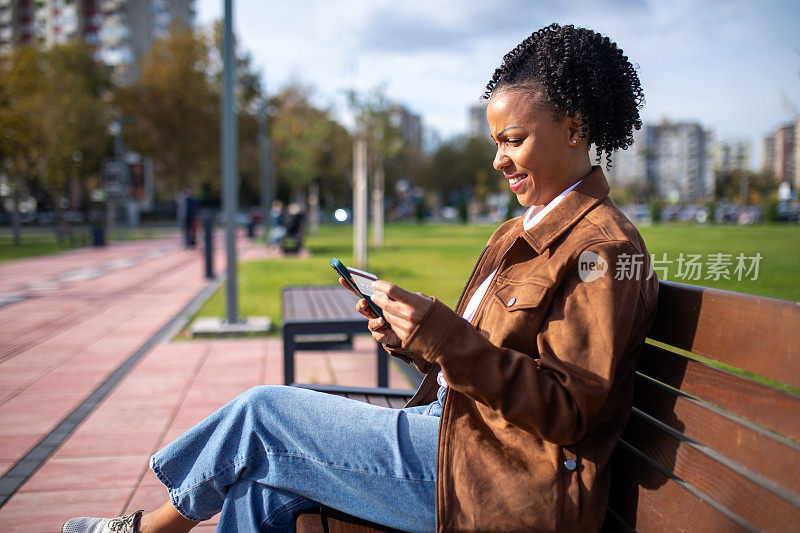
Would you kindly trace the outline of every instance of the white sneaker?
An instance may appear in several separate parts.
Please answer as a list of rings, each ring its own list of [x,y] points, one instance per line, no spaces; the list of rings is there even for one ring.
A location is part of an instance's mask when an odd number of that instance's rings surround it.
[[[61,533],[138,533],[138,524],[144,511],[139,509],[137,512],[111,519],[107,518],[81,517],[71,519],[64,523],[61,529]]]

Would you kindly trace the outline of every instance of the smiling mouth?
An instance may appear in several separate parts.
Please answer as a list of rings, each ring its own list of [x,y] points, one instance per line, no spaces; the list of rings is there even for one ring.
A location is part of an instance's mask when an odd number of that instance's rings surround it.
[[[523,181],[528,177],[527,174],[517,174],[506,177],[509,181],[510,188],[514,193],[518,189]]]

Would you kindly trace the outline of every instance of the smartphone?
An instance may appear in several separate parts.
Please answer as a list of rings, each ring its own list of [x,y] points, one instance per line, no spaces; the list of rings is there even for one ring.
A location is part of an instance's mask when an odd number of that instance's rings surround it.
[[[375,290],[371,287],[371,283],[378,279],[376,275],[351,267],[346,267],[341,261],[336,258],[331,258],[330,264],[334,270],[338,273],[353,290],[363,298],[378,317],[383,317],[382,310],[372,302],[371,296],[379,292]]]

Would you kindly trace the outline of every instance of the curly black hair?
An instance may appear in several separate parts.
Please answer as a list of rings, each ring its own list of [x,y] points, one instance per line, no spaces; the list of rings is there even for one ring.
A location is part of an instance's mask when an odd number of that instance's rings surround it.
[[[482,97],[487,100],[497,89],[515,86],[542,89],[557,116],[577,117],[583,121],[581,138],[589,137],[589,143],[597,146],[597,164],[605,151],[606,167],[611,168],[611,151],[626,148],[633,143],[632,129],[640,130],[642,123],[639,112],[644,102],[644,96],[636,70],[616,44],[607,37],[588,29],[563,26],[554,23],[535,32],[504,56],[502,65],[496,69]]]

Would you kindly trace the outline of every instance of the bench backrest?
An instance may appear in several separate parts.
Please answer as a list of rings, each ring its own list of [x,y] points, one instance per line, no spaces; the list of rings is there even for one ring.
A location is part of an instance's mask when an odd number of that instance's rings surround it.
[[[613,457],[613,481],[605,530],[611,531],[787,531],[800,529],[800,348],[800,304],[661,281],[657,319],[637,366],[635,399],[631,417]]]

